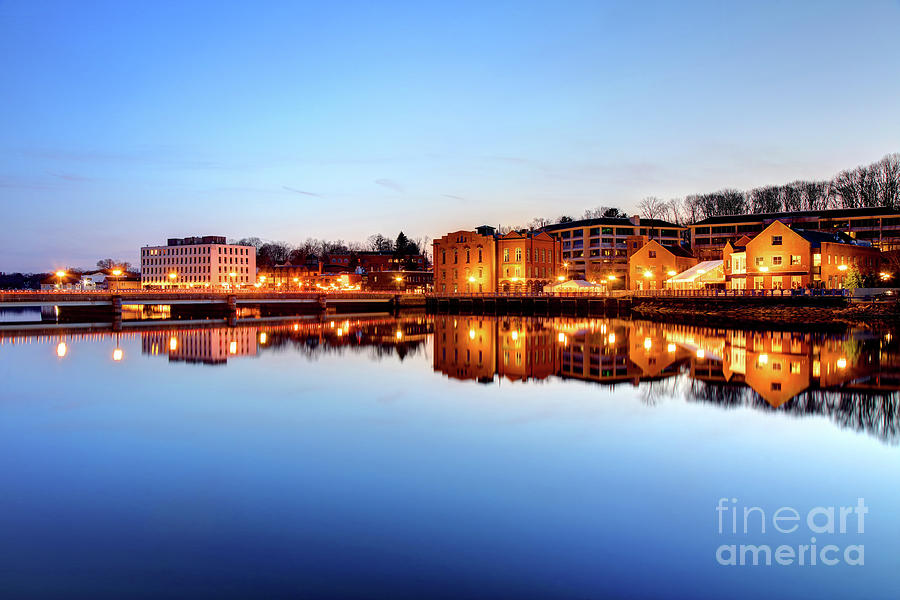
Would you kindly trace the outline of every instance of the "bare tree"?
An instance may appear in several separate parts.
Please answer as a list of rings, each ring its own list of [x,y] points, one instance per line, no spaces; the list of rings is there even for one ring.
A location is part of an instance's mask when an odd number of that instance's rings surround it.
[[[654,196],[647,196],[638,203],[638,208],[642,217],[650,219],[664,219],[668,211],[668,207],[666,203],[660,199]]]

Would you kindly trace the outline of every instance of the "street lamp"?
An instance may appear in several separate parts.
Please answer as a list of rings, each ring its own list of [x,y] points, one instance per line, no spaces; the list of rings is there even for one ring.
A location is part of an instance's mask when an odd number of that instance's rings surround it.
[[[229,275],[231,278],[231,284],[232,290],[235,288],[235,284],[236,272],[230,272]]]
[[[848,268],[846,264],[842,264],[837,267],[839,271],[846,271]]]
[[[120,269],[115,269],[110,273],[114,276],[114,280],[116,283],[116,289],[118,289],[118,277],[122,275],[122,270]]]
[[[66,277],[66,272],[61,270],[57,270],[55,274],[58,280],[57,287],[59,289],[61,289],[62,283],[62,279],[65,275]]]
[[[175,286],[175,281],[177,277],[177,274],[174,272],[170,272],[168,276],[173,286]]]

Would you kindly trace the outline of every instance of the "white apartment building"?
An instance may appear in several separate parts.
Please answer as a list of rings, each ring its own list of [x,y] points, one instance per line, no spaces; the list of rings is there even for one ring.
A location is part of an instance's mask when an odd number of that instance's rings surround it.
[[[224,236],[197,236],[184,238],[169,238],[166,245],[141,247],[141,288],[150,288],[233,287],[252,286],[256,281],[256,249],[252,246],[227,244]]]

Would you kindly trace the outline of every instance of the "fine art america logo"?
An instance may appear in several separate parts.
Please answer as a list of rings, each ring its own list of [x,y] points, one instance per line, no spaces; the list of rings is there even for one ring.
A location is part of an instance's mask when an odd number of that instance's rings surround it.
[[[853,566],[864,566],[864,545],[849,542],[859,541],[853,538],[864,533],[865,516],[869,511],[863,498],[858,498],[855,506],[819,506],[803,511],[786,505],[767,512],[759,506],[740,506],[737,498],[720,498],[715,509],[719,536],[739,538],[739,543],[724,543],[716,549],[716,561],[722,566],[814,566],[818,565],[833,566],[842,563]],[[759,543],[774,540],[779,543]],[[757,543],[743,543],[746,539]]]

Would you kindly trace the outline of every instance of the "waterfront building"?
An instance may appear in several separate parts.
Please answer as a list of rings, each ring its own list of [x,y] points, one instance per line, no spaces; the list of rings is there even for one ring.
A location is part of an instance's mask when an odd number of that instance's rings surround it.
[[[433,271],[390,271],[386,270],[370,272],[362,276],[362,289],[368,291],[390,291],[423,293],[432,289],[433,281]]]
[[[655,290],[665,288],[667,280],[697,264],[697,259],[693,257],[690,251],[678,245],[666,246],[654,240],[646,243],[628,257],[628,276],[627,281],[628,289],[635,290]]]
[[[786,212],[749,215],[732,215],[711,217],[690,225],[690,244],[699,260],[708,260],[720,258],[726,244],[730,242],[734,243],[742,236],[755,236],[776,220],[797,229],[846,234],[849,238],[868,243],[882,251],[900,250],[900,210],[889,208],[870,207],[860,208]]]
[[[224,236],[197,236],[182,238],[169,238],[166,245],[141,247],[141,287],[164,288],[221,287],[227,288],[252,286],[256,281],[256,249],[251,245],[228,244]]]
[[[561,242],[562,258],[570,278],[597,281],[617,282],[620,289],[627,284],[628,266],[628,257],[648,241],[653,240],[667,247],[681,246],[687,231],[685,227],[657,219],[643,219],[637,215],[630,218],[601,218],[580,220],[546,226],[542,229]],[[610,280],[610,275],[616,279]]]
[[[266,289],[297,290],[308,288],[315,285],[321,273],[316,267],[308,264],[294,265],[285,264],[258,268],[256,276],[258,287]]]
[[[512,231],[506,234],[498,234],[492,226],[482,226],[473,231],[459,231],[450,233],[433,241],[434,289],[440,293],[459,293],[540,291],[546,285],[564,277],[559,242],[544,231]]]
[[[881,256],[879,250],[863,242],[853,239],[842,233],[829,233],[792,228],[780,221],[775,221],[752,239],[745,236],[733,243],[727,242],[723,251],[724,270],[727,289],[800,289],[810,287],[830,289],[843,289],[846,285],[847,279],[854,270],[861,272],[875,272],[879,269]]]
[[[425,256],[420,254],[399,256],[391,252],[365,251],[357,252],[335,253],[325,254],[320,267],[322,272],[350,272],[367,273],[387,271],[411,271],[416,270],[421,271],[427,268],[427,260]]]

